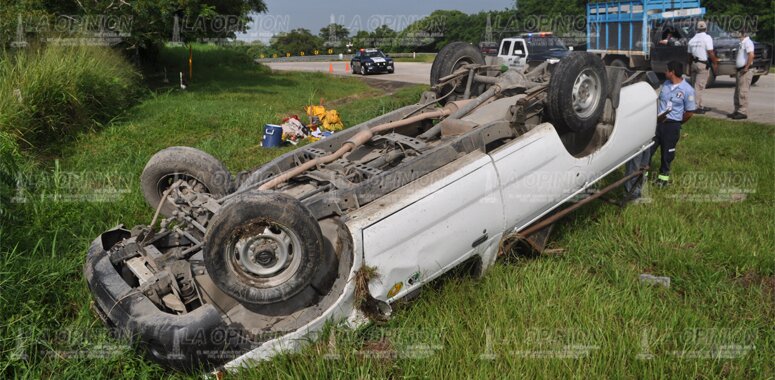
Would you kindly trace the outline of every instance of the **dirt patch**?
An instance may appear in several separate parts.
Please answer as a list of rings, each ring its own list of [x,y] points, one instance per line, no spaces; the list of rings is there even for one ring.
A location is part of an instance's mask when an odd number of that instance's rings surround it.
[[[764,276],[752,270],[750,270],[736,279],[737,283],[746,288],[756,287],[760,287],[765,295],[767,295],[769,300],[773,303],[775,303],[775,276]]]
[[[354,94],[349,96],[325,103],[326,107],[331,108],[352,102],[359,99],[370,98],[376,96],[388,96],[394,94],[400,89],[416,85],[412,83],[392,81],[363,77],[359,78],[377,91],[371,91],[364,93]]]
[[[393,345],[387,337],[382,337],[380,340],[365,341],[357,354],[362,359],[394,359],[397,357],[397,353]]]
[[[365,83],[374,88],[381,90],[386,95],[390,95],[394,93],[403,88],[414,86],[418,84],[403,82],[378,79],[366,77],[361,78]]]

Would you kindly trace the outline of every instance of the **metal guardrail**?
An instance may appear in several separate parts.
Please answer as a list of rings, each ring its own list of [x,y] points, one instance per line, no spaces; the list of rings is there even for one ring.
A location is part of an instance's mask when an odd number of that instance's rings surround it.
[[[341,55],[314,55],[296,56],[272,58],[259,58],[254,61],[260,63],[294,62],[307,62],[330,61],[336,61],[340,60],[344,61],[348,61],[352,58],[352,54],[345,54]],[[388,53],[389,56],[393,58],[413,58],[423,56],[436,56],[436,53]]]
[[[267,58],[259,58],[254,61],[260,63],[287,62],[306,62],[327,61],[346,60],[350,60],[352,56],[350,55],[342,55],[340,58],[340,55],[311,55],[307,56],[293,56],[289,57]]]

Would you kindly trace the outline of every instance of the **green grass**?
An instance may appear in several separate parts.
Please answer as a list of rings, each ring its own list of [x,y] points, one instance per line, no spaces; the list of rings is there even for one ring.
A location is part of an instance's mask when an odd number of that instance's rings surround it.
[[[246,378],[395,378],[402,377],[497,378],[510,377],[647,378],[773,378],[775,283],[773,183],[775,126],[750,123],[737,123],[696,117],[685,126],[674,168],[675,186],[651,193],[653,203],[620,209],[604,203],[587,206],[559,225],[551,246],[565,253],[529,259],[505,257],[481,280],[454,275],[425,288],[415,302],[397,306],[392,321],[353,332],[336,329],[337,351],[331,351],[326,340],[297,354],[280,356],[242,374]],[[103,352],[95,344],[109,341],[102,326],[89,310],[90,296],[80,272],[88,244],[102,231],[117,224],[147,223],[153,213],[142,200],[137,179],[150,155],[170,145],[191,145],[221,158],[234,173],[256,167],[291,148],[263,149],[258,146],[264,124],[277,122],[283,115],[303,113],[302,106],[321,100],[350,99],[337,107],[348,126],[417,100],[422,87],[411,87],[386,97],[356,79],[312,73],[273,74],[214,48],[196,47],[194,79],[185,92],[165,87],[129,112],[126,119],[59,147],[58,161],[39,157],[35,172],[43,174],[29,202],[11,204],[20,220],[0,228],[0,377],[57,378],[186,377],[165,371],[129,350],[99,358],[79,357],[63,358],[50,354],[58,349],[86,348],[93,353]],[[112,202],[65,202],[56,196],[88,192],[82,178],[94,178],[128,192]],[[715,343],[755,346],[739,359],[695,359],[674,357],[672,351],[709,351]],[[512,353],[541,351],[557,356],[564,345],[593,346],[583,358],[536,358]],[[389,357],[392,351],[404,354],[413,343],[439,346],[429,357]],[[640,272],[672,277],[670,289],[641,285],[637,279]],[[165,65],[171,74],[185,67],[185,50],[165,50]],[[737,194],[752,190],[741,202],[698,202],[698,195]],[[90,337],[61,345],[61,331],[88,331]],[[645,334],[646,346],[655,357],[640,361]]]
[[[433,62],[436,56],[435,54],[418,54],[415,58],[409,57],[393,57],[394,61],[399,62],[412,62],[431,63]]]
[[[0,91],[3,95],[0,99],[0,131],[13,136],[24,148],[40,150],[49,147],[52,141],[66,139],[110,122],[136,101],[141,94],[140,75],[118,52],[99,47],[53,47],[23,50],[12,53],[5,53],[0,56]]]

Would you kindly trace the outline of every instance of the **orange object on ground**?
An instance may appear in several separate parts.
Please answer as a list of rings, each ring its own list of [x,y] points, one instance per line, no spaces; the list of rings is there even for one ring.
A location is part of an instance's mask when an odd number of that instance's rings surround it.
[[[329,73],[333,73],[334,71],[332,62],[329,67]]]
[[[348,62],[346,62],[345,65],[345,70],[346,72],[350,72],[350,66]]]

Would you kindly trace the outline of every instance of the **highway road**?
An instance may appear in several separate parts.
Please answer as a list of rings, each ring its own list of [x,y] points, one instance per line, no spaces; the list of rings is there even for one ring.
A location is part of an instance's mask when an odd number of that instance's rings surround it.
[[[769,124],[775,124],[775,73],[760,78],[759,82],[751,88],[749,120]],[[705,116],[726,119],[726,115],[734,110],[733,101],[735,82],[733,78],[725,77],[720,77],[712,88],[707,89],[704,98],[705,106],[713,108]],[[403,62],[396,62],[395,74],[384,74],[370,75],[369,78],[410,83],[429,84],[431,63]],[[266,64],[274,70],[297,71],[307,71],[328,72],[331,64],[334,69],[334,75],[354,75],[345,71],[345,62],[341,61],[334,62],[302,62],[270,63]]]

